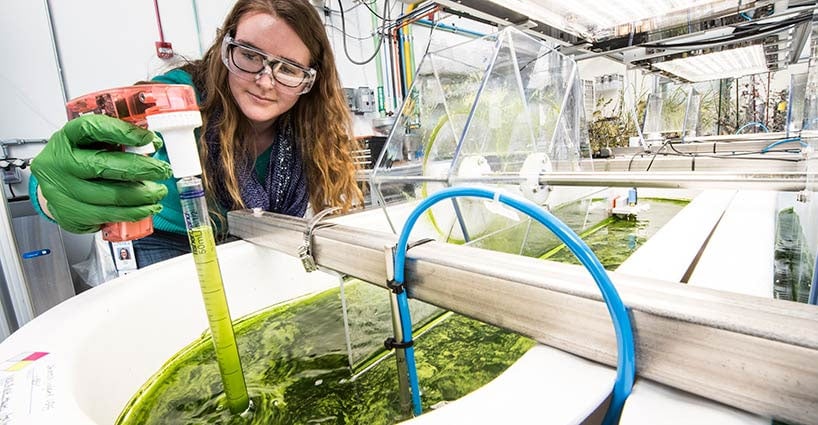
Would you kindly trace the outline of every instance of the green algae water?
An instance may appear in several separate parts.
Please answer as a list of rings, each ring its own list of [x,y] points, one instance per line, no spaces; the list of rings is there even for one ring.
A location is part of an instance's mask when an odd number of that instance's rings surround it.
[[[810,253],[799,217],[793,208],[786,208],[779,212],[776,228],[774,279],[774,296],[778,299],[807,303],[812,283],[814,253]]]
[[[231,414],[226,404],[211,341],[206,335],[173,357],[134,397],[118,419],[117,424],[391,424],[409,418],[401,413],[394,359],[378,362],[354,379],[346,343],[339,290],[333,289],[314,296],[277,306],[236,322],[234,326],[248,389],[254,408],[253,416],[244,417]],[[530,339],[456,314],[447,313],[445,318],[432,321],[416,337],[416,358],[424,411],[457,399],[484,385],[500,374],[536,343]],[[606,269],[614,268],[685,205],[679,202],[648,199],[652,209],[638,220],[606,219],[595,210],[591,219],[586,209],[578,208],[583,217],[575,218],[571,227],[588,230],[585,239],[596,251]],[[344,284],[350,324],[362,337],[351,347],[357,358],[378,358],[372,348],[391,335],[391,317],[386,290],[358,281]],[[552,250],[550,259],[570,261],[570,252],[544,236],[544,230],[532,228],[529,242],[538,248],[528,248],[527,255],[540,257]],[[413,305],[412,312],[422,312],[423,306]],[[491,240],[485,239],[482,246],[491,248]],[[507,242],[508,237],[498,237],[497,241]]]
[[[343,332],[339,290],[330,290],[306,299],[276,307],[236,323],[235,329],[248,389],[255,411],[251,418],[234,417],[225,406],[218,370],[209,337],[197,341],[168,362],[120,417],[118,424],[268,424],[345,423],[390,424],[406,418],[401,415],[394,361],[382,361],[355,381],[350,381],[350,372]],[[458,398],[484,385],[504,370],[535,344],[532,340],[461,316],[454,315],[418,338],[416,357],[425,410],[439,402]],[[373,287],[385,298],[387,292]],[[372,286],[359,281],[358,286]]]
[[[522,222],[495,220],[492,227],[487,230],[487,235],[469,242],[470,246],[533,257],[539,257],[549,250],[561,244],[558,238],[545,227],[536,222],[526,220]],[[585,198],[580,200],[568,203],[555,208],[551,213],[579,235],[607,219],[609,215],[605,210],[606,200]]]
[[[649,211],[643,212],[646,218],[626,219],[612,218],[604,221],[604,225],[590,228],[588,232],[582,234],[582,238],[595,254],[599,257],[606,269],[615,270],[635,251],[640,247],[688,203],[673,200],[657,199],[643,199],[641,203],[647,203],[651,206]],[[566,247],[561,244],[541,257],[554,261],[576,264],[580,263]]]
[[[606,210],[607,201],[603,199],[586,199],[566,204],[551,212],[581,237],[589,246],[608,270],[614,270],[649,238],[686,205],[688,201],[653,198],[640,199],[640,204],[647,204],[651,207],[636,218],[629,219],[610,217]],[[496,231],[488,236],[471,242],[470,246],[575,264],[580,264],[570,251],[547,229],[537,223],[531,226],[526,223],[520,223]]]

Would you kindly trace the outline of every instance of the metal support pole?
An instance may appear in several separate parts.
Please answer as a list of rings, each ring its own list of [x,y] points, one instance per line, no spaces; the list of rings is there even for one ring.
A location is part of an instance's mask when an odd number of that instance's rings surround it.
[[[12,226],[12,220],[6,197],[2,195],[2,205],[0,205],[0,262],[8,294],[12,305],[2,307],[14,310],[5,315],[0,313],[0,337],[5,338],[15,329],[33,319],[34,313],[29,289]]]
[[[400,402],[400,411],[404,414],[411,415],[412,410],[410,389],[408,379],[408,371],[406,362],[405,349],[395,348],[395,357],[398,374],[398,378]],[[403,332],[401,330],[397,296],[395,293],[389,292],[390,302],[390,306],[392,314],[392,322],[394,334],[394,338],[398,341],[403,341]]]
[[[405,415],[412,416],[412,408],[410,387],[408,379],[408,371],[405,353],[405,349],[399,348],[395,348],[395,357],[398,376],[400,411]],[[403,341],[404,337],[401,325],[401,321],[397,293],[390,291],[389,293],[391,314],[393,331],[395,341]],[[387,281],[394,279],[394,252],[391,246],[384,249],[387,277]]]

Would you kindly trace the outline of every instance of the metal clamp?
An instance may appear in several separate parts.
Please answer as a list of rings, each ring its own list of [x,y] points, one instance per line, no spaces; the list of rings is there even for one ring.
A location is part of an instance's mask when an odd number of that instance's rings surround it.
[[[333,225],[333,223],[319,223],[322,218],[339,210],[341,208],[333,207],[324,210],[315,215],[308,224],[304,232],[304,242],[297,250],[298,255],[306,272],[312,272],[318,270],[318,267],[312,254],[312,236],[315,230],[319,228],[328,227]]]

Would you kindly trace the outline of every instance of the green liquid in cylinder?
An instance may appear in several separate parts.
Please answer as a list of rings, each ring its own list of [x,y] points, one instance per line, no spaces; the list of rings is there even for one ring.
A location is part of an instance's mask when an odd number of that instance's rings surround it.
[[[183,177],[177,183],[178,190],[192,255],[196,267],[212,338],[216,359],[220,373],[227,405],[233,414],[245,413],[249,406],[249,399],[224,289],[222,277],[216,252],[216,246],[213,230],[210,224],[208,211],[201,180],[197,177]]]
[[[224,291],[223,283],[215,247],[215,242],[212,228],[208,225],[188,230],[190,245],[200,282],[204,302],[212,335],[213,345],[222,378],[228,405],[232,413],[240,413],[247,409],[249,403],[249,399],[236,343],[231,319]]]

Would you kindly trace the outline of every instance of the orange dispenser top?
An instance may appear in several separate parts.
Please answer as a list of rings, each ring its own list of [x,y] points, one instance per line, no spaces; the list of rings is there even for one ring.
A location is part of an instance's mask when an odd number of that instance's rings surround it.
[[[192,87],[185,85],[151,84],[145,84],[119,88],[115,88],[84,95],[71,100],[67,103],[66,107],[69,120],[88,114],[102,114],[123,120],[137,126],[148,128],[147,117],[151,115],[173,112],[192,111],[198,111],[195,93]],[[135,222],[108,223],[102,226],[103,239],[114,242],[126,241],[137,239],[150,235],[153,231],[152,217],[148,217],[142,220]],[[144,151],[139,148],[123,149],[131,152],[144,153],[153,151],[149,145],[150,150]]]
[[[109,89],[81,96],[69,101],[66,106],[69,120],[85,114],[102,114],[121,119],[138,126],[147,127],[146,117],[153,114],[180,111],[198,111],[195,93],[192,87],[185,85],[153,84],[139,85]]]

